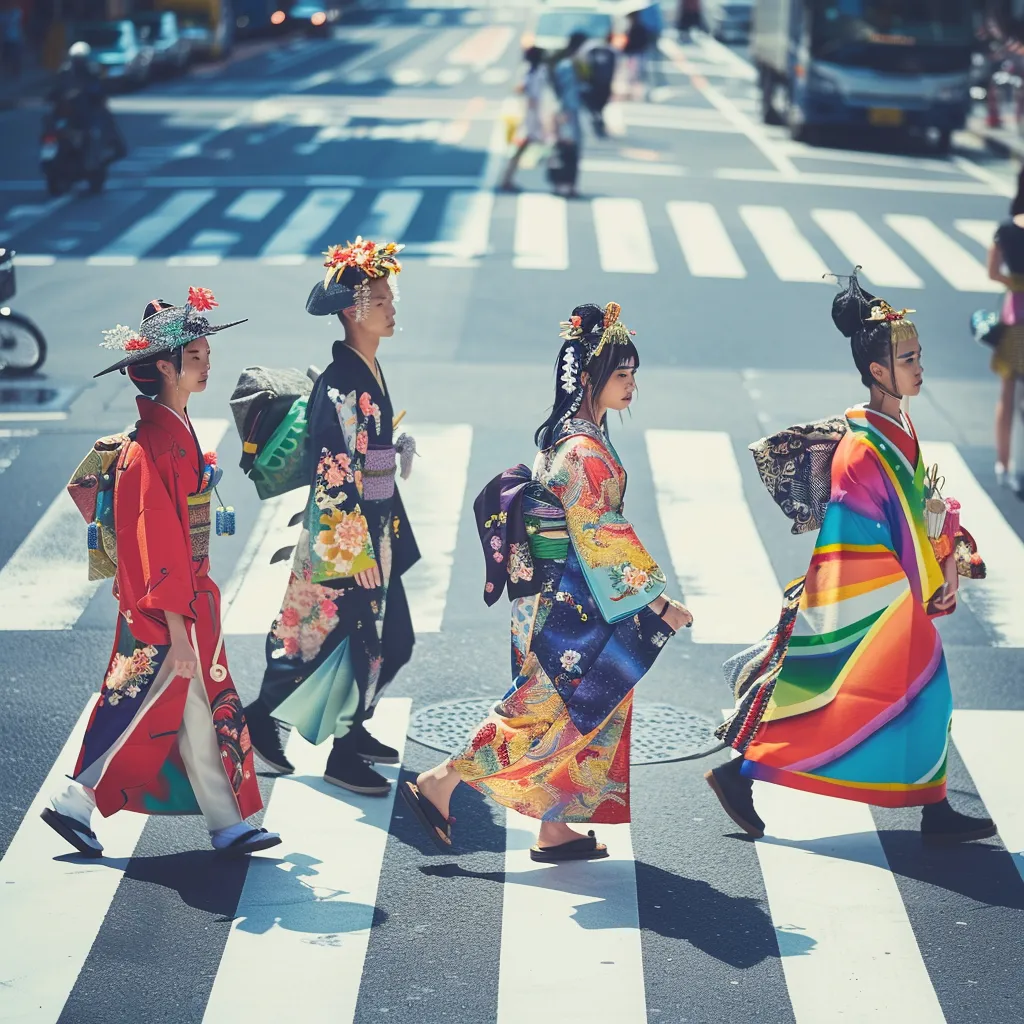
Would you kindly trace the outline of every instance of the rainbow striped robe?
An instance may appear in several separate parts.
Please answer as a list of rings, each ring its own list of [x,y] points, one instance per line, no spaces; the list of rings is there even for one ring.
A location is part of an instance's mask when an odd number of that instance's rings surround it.
[[[944,579],[927,537],[924,508],[924,469],[917,437],[888,417],[859,406],[846,412],[849,431],[838,445],[831,469],[831,496],[800,599],[800,612],[765,713],[745,755],[744,776],[807,791],[884,806],[911,806],[941,801],[946,794],[946,761],[952,697],[941,641],[926,608]]]

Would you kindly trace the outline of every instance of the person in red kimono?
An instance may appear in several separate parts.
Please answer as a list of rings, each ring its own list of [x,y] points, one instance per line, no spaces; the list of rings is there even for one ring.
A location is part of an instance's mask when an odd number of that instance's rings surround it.
[[[113,494],[117,563],[114,590],[120,607],[112,656],[68,787],[53,796],[41,818],[82,854],[98,858],[104,849],[90,826],[96,808],[105,817],[124,809],[150,814],[203,813],[216,852],[237,857],[280,844],[280,837],[245,821],[262,807],[242,705],[230,676],[223,646],[219,590],[209,575],[210,499],[220,474],[214,453],[203,453],[186,409],[190,397],[205,390],[210,369],[209,335],[235,324],[213,326],[200,314],[217,305],[210,290],[192,287],[183,307],[156,300],[147,305],[139,332],[120,326],[106,333],[105,347],[121,350],[124,358],[96,376],[116,370],[126,373],[140,391],[137,429],[121,447],[116,460]]]

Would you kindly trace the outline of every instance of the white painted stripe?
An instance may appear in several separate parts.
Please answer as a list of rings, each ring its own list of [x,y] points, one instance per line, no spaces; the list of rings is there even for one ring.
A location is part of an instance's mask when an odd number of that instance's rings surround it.
[[[5,942],[0,990],[0,1019],[28,1024],[52,1024],[58,1020],[105,918],[147,820],[145,816],[124,810],[106,819],[95,814],[93,825],[106,852],[103,860],[64,859],[75,850],[38,818],[49,803],[49,796],[67,785],[67,775],[73,771],[95,696],[87,704],[20,825],[0,865],[0,916],[6,932],[18,940]]]
[[[496,1023],[519,1024],[534,1017],[539,1005],[552,1020],[593,1024],[646,1024],[647,1014],[634,863],[629,824],[599,826],[599,839],[609,847],[608,859],[546,866],[529,860],[529,848],[535,840],[537,821],[507,809],[506,814],[506,850]],[[600,991],[600,998],[581,999],[581,993]],[[541,964],[559,964],[558,971],[539,969]],[[577,980],[577,985],[565,985],[567,976]]]
[[[963,522],[974,537],[988,569],[985,580],[960,580],[959,595],[993,635],[995,647],[1024,647],[1024,616],[1020,613],[1024,602],[1024,544],[971,472],[954,444],[947,442],[924,442],[921,447],[926,466],[937,464],[946,482],[944,494],[961,501]]]
[[[958,219],[953,222],[956,229],[982,246],[987,250],[993,241],[999,222],[994,220],[976,219]]]
[[[954,743],[970,774],[978,793],[999,830],[999,836],[1009,852],[1020,875],[1024,880],[1024,803],[1020,798],[1019,773],[1019,749],[1024,722],[1024,710],[955,710],[953,716],[952,732]]]
[[[514,266],[520,269],[567,270],[569,261],[568,246],[567,205],[564,197],[543,193],[524,192],[519,195],[517,202],[514,248]]]
[[[845,1019],[884,1024],[944,1024],[945,1020],[912,928],[895,879],[889,867],[868,805],[757,783],[754,800],[770,834],[755,844],[781,955],[781,961],[796,1024],[818,1024]]]
[[[222,610],[225,635],[263,635],[268,632],[279,611],[290,574],[292,557],[271,565],[270,558],[278,550],[297,541],[300,533],[300,526],[289,528],[288,523],[294,514],[303,510],[308,491],[300,489],[263,502],[259,516],[225,590]]]
[[[215,189],[191,189],[178,191],[166,200],[154,211],[136,222],[127,230],[97,253],[98,257],[141,258],[176,230],[194,215],[216,195]]]
[[[399,488],[422,558],[402,577],[416,634],[440,632],[449,588],[460,519],[462,514],[472,440],[472,428],[467,424],[439,425],[433,424],[405,425],[401,429],[415,437],[419,456],[414,459],[412,472],[408,480],[397,480]]]
[[[458,67],[451,67],[447,68],[442,68],[435,77],[436,84],[444,86],[451,86],[460,84],[466,78],[466,69]]]
[[[990,292],[1003,292],[1003,286],[989,278],[985,266],[953,239],[941,230],[928,217],[906,214],[886,214],[885,221],[896,233],[917,250],[924,259],[957,291]]]
[[[412,251],[421,250],[432,254],[429,262],[436,265],[457,266],[474,266],[479,257],[485,254],[489,248],[490,224],[494,202],[494,192],[478,190],[454,190],[449,195],[437,240],[422,246],[409,246]]]
[[[746,277],[746,271],[714,206],[709,203],[682,201],[669,201],[667,205],[668,214],[691,274],[697,277],[709,277],[738,279]]]
[[[923,288],[924,282],[860,215],[853,211],[828,209],[816,209],[811,211],[813,219],[829,236],[851,266],[863,266],[862,275],[875,285],[908,288]]]
[[[284,196],[284,191],[280,189],[249,189],[236,198],[224,213],[227,218],[240,220],[252,223],[262,221],[277,205]]]
[[[262,257],[289,257],[309,254],[316,247],[318,240],[329,235],[334,221],[354,195],[352,189],[315,189],[298,207],[259,252]]]
[[[741,476],[729,435],[721,432],[648,430],[646,440],[661,523],[684,602],[694,616],[693,641],[705,643],[751,643],[764,635],[777,621],[781,606],[781,590],[744,496]]]
[[[88,563],[86,543],[86,525],[66,490],[62,489],[0,571],[0,631],[64,630],[72,628],[101,584],[110,585],[109,581],[88,581]],[[227,419],[193,420],[204,451],[216,447],[228,426]]]
[[[51,266],[55,264],[57,256],[49,254],[25,254],[18,252],[16,259],[16,264],[24,266]]]
[[[592,210],[602,271],[610,272],[644,274],[656,274],[658,268],[642,202],[633,198],[599,198],[592,201]]]
[[[203,1019],[210,1024],[236,1019],[271,1020],[349,1021],[354,1020],[394,801],[394,787],[388,797],[366,797],[340,790],[321,780],[326,750],[309,745],[293,729],[286,753],[296,767],[296,775],[275,779],[263,825],[281,834],[283,843],[268,856],[252,858]],[[408,699],[382,699],[373,718],[373,734],[382,741],[403,751],[411,703]],[[377,767],[397,785],[399,767]]]
[[[511,42],[514,34],[514,28],[506,25],[488,25],[471,34],[452,50],[448,53],[448,62],[457,65],[468,65],[476,69],[481,70],[497,63]]]
[[[391,239],[404,237],[409,226],[421,202],[423,194],[422,190],[406,189],[389,189],[379,192],[367,216],[354,234],[367,238],[382,238]]]
[[[780,280],[790,282],[822,282],[829,269],[817,252],[801,233],[789,213],[784,208],[746,205],[740,207],[740,214],[762,251],[769,264]]]

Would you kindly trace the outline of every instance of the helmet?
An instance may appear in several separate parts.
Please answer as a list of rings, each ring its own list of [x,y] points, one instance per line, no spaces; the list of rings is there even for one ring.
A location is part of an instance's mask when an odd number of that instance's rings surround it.
[[[83,41],[77,41],[70,46],[68,53],[68,57],[73,61],[87,61],[91,55],[91,48],[89,44]]]

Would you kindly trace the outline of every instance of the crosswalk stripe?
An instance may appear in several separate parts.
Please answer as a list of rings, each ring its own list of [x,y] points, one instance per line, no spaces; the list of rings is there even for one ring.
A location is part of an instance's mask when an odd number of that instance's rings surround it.
[[[953,715],[952,734],[955,745],[970,774],[976,789],[999,830],[999,836],[1009,852],[1020,875],[1024,880],[1024,805],[1020,798],[1019,775],[1019,749],[1024,727],[1024,710],[956,710]]]
[[[354,234],[367,238],[378,238],[393,239],[403,237],[420,205],[423,195],[422,190],[408,189],[387,189],[381,191],[375,199],[366,217]]]
[[[35,631],[72,629],[103,581],[87,580],[87,551],[85,541],[85,523],[66,490],[62,489],[0,571],[0,631]],[[215,449],[228,426],[227,419],[193,420],[204,450]]]
[[[906,214],[886,214],[884,220],[895,232],[917,250],[922,257],[956,290],[979,292],[1003,292],[1003,286],[989,278],[985,266],[976,259],[956,241],[940,229],[928,217]]]
[[[629,824],[602,825],[600,838],[609,847],[609,858],[579,864],[539,865],[528,858],[538,822],[514,811],[506,809],[506,847],[496,1024],[517,1024],[535,1015],[539,1004],[552,1019],[597,1024],[644,1024],[647,1020],[642,948],[639,926],[635,867]],[[580,1002],[581,989],[565,983],[567,977],[583,982],[600,978],[600,998]],[[557,971],[539,969],[542,964],[559,964]]]
[[[296,767],[296,775],[276,779],[264,818],[264,826],[281,834],[283,842],[269,858],[252,858],[203,1019],[208,1024],[241,1018],[254,1020],[297,1019],[354,1021],[395,796],[394,785],[386,798],[361,796],[347,792],[339,800],[336,788],[321,780],[327,750],[307,743],[293,730],[286,752]],[[403,751],[411,704],[409,699],[384,698],[374,714],[374,733],[382,741]],[[397,785],[399,767],[377,767]]]
[[[591,205],[601,267],[606,272],[645,274],[657,274],[658,266],[642,203],[638,198],[606,198],[593,199]]]
[[[953,222],[957,230],[982,246],[986,249],[992,244],[998,225],[998,221],[982,219],[958,219]]]
[[[297,541],[300,529],[298,525],[289,529],[288,523],[294,514],[302,510],[306,497],[306,490],[297,490],[263,502],[258,518],[224,592],[222,616],[224,635],[229,636],[266,634],[278,613],[290,573],[292,558],[271,564],[271,556],[280,549]]]
[[[543,193],[524,192],[518,195],[514,245],[514,267],[521,269],[566,270],[569,263],[567,205],[564,197]]]
[[[895,879],[889,867],[868,805],[757,783],[754,793],[759,814],[764,818],[769,835],[755,844],[796,1024],[815,1024],[836,1020],[838,1006],[849,1009],[853,1018],[879,1024],[899,1024],[912,1018],[916,1024],[944,1024],[945,1020]]]
[[[127,230],[97,253],[97,257],[130,260],[139,259],[165,239],[213,199],[217,192],[213,189],[184,189],[176,192],[162,203],[156,210],[136,222]]]
[[[494,192],[485,190],[454,190],[449,194],[437,239],[419,248],[431,254],[428,262],[435,265],[456,266],[473,266],[478,258],[486,253],[489,245],[491,219],[494,203]]]
[[[926,466],[937,464],[946,481],[945,494],[962,502],[964,524],[975,538],[982,556],[986,560],[987,576],[982,580],[963,580],[958,594],[994,635],[995,647],[1024,647],[1024,617],[1020,614],[1024,601],[1024,543],[1007,521],[968,467],[955,444],[947,442],[922,442],[922,452]]]
[[[328,236],[335,220],[352,198],[353,189],[315,189],[310,193],[260,251],[260,255],[265,258],[287,258],[309,254],[320,238]]]
[[[488,25],[471,34],[448,54],[449,63],[457,65],[468,65],[479,71],[497,63],[513,39],[514,29],[506,25]]]
[[[863,275],[875,285],[908,288],[924,288],[923,281],[859,214],[853,211],[826,209],[811,210],[812,217],[826,233],[852,266],[863,265]]]
[[[422,557],[402,578],[416,634],[440,632],[450,583],[460,520],[465,502],[465,494],[473,431],[469,425],[412,424],[406,431],[415,438],[420,457],[415,458],[410,478],[399,481],[400,493]]]
[[[8,935],[17,939],[6,942],[3,959],[4,984],[0,988],[0,1018],[41,1024],[56,1024],[89,954],[148,818],[126,810],[102,821],[101,841],[106,851],[104,860],[66,859],[72,847],[38,818],[49,803],[49,796],[67,785],[67,774],[73,770],[95,697],[89,700],[20,825],[0,864],[0,918]]]
[[[233,201],[225,212],[225,217],[252,223],[260,222],[275,208],[284,196],[284,191],[280,189],[249,189],[244,192]]]
[[[694,615],[693,640],[700,643],[749,644],[765,634],[777,620],[781,606],[781,590],[743,493],[742,479],[728,433],[672,430],[648,430],[645,434],[660,521],[685,604]]]
[[[740,279],[746,277],[746,270],[737,253],[714,206],[709,203],[685,201],[669,201],[667,205],[668,214],[689,269],[692,276]]]
[[[740,207],[740,214],[774,272],[780,280],[790,282],[822,282],[829,269],[817,252],[800,232],[791,216],[785,209],[777,207],[745,205]]]

